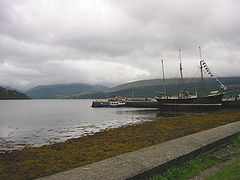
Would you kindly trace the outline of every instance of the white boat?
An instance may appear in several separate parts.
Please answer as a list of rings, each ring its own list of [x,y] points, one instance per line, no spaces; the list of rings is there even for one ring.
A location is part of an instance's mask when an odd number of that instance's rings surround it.
[[[126,104],[124,102],[116,101],[109,101],[107,102],[101,103],[101,107],[122,107]]]

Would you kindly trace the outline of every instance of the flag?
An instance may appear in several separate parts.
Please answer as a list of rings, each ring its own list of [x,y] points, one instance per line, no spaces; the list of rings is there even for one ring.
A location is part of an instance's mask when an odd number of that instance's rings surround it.
[[[208,74],[209,74],[211,78],[215,78],[215,80],[221,85],[219,86],[225,90],[227,90],[227,87],[216,77],[215,77],[209,69],[207,65],[204,61],[203,59],[202,61],[201,61],[203,66]]]

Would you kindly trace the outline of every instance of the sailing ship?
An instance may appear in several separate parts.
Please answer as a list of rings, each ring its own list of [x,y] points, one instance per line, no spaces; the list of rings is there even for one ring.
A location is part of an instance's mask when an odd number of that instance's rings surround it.
[[[204,61],[201,57],[201,49],[199,46],[200,58],[200,66],[201,74],[202,92],[202,96],[199,97],[196,93],[196,95],[192,95],[187,91],[184,89],[182,69],[181,53],[179,49],[180,66],[180,70],[181,80],[182,90],[179,95],[173,96],[168,96],[167,93],[164,72],[163,59],[162,62],[162,71],[163,75],[164,91],[164,96],[160,97],[156,97],[156,99],[159,103],[161,105],[218,105],[222,106],[222,101],[223,93],[219,92],[220,91],[215,91],[209,95],[205,95],[205,91],[203,73],[203,67],[211,77],[216,79],[220,84],[222,88],[227,89],[227,87],[222,84],[218,79],[214,77]]]

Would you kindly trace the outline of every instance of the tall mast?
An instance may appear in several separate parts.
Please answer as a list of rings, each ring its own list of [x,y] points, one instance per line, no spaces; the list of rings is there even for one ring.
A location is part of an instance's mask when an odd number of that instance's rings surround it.
[[[181,51],[179,48],[179,54],[180,64],[180,68],[181,80],[182,88],[183,98],[185,96],[184,85],[183,80],[182,67],[181,55]]]
[[[161,60],[162,64],[162,72],[163,76],[164,90],[164,96],[167,97],[166,83],[164,73],[164,67],[163,60]]]
[[[132,100],[134,98],[134,94],[133,89],[132,87]]]
[[[203,62],[201,54],[201,48],[199,45],[200,62],[200,65],[201,75],[202,89],[202,96],[205,96],[205,92],[204,81],[203,72],[203,68],[202,64]]]

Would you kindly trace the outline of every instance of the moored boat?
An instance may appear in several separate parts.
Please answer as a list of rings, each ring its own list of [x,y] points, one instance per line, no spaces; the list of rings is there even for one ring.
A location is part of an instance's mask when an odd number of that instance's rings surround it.
[[[196,105],[194,104],[205,105],[209,104],[214,105],[222,105],[222,101],[223,93],[218,93],[220,94],[216,94],[200,97],[199,97],[192,95],[191,97],[191,95],[183,97],[179,96],[170,96],[160,97],[156,97],[156,99],[159,103],[163,105],[176,104],[187,104],[192,105],[190,104]]]
[[[205,91],[203,75],[203,68],[205,68],[206,72],[213,78],[214,78],[220,83],[220,87],[224,89],[225,90],[228,88],[225,86],[215,77],[213,75],[207,66],[205,62],[201,57],[201,50],[199,46],[200,58],[200,65],[202,84],[202,96],[195,95],[191,95],[189,92],[184,89],[183,78],[182,69],[181,54],[179,49],[180,64],[180,68],[181,80],[182,90],[179,95],[173,96],[168,96],[167,93],[165,80],[164,75],[163,59],[162,62],[163,81],[164,83],[164,96],[160,97],[156,97],[156,99],[159,103],[161,105],[222,105],[222,101],[223,93],[218,91],[216,91],[213,93],[209,95],[205,95]]]
[[[101,107],[123,107],[125,104],[125,102],[115,101],[106,101],[108,102],[101,103]]]

